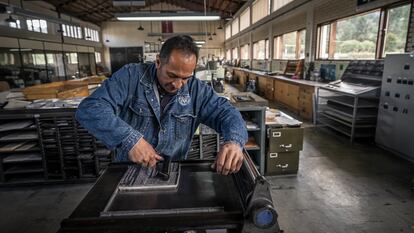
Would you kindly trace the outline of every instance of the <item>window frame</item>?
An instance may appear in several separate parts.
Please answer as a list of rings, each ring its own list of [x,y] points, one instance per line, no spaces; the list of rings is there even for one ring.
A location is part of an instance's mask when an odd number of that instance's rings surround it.
[[[387,28],[388,16],[388,11],[395,8],[401,7],[408,4],[410,9],[409,22],[412,17],[412,9],[413,5],[412,1],[406,1],[401,2],[389,4],[384,6],[362,12],[358,12],[354,14],[344,17],[317,24],[316,37],[316,50],[314,54],[314,59],[324,61],[349,61],[355,59],[333,59],[333,51],[331,51],[332,30],[332,26],[336,26],[337,22],[343,20],[379,11],[380,17],[379,15],[378,29],[375,48],[375,53],[374,58],[368,60],[376,60],[385,58],[384,45]],[[331,28],[328,37],[328,58],[321,58],[320,54],[321,50],[321,31],[322,27],[329,25]],[[406,44],[404,49],[406,52],[408,43],[409,31],[410,23],[408,23],[407,29]],[[366,58],[362,60],[367,60]]]

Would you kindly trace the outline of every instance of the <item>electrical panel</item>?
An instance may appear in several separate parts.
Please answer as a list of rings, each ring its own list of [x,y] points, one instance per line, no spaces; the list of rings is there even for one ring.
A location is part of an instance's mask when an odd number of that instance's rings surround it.
[[[389,54],[385,59],[385,63],[383,76],[378,117],[378,122],[376,132],[376,143],[389,150],[414,162],[414,146],[413,142],[414,134],[414,54]]]

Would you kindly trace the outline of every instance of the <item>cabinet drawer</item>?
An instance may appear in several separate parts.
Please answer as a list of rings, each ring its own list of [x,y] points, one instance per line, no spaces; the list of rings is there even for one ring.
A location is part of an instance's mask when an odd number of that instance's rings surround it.
[[[267,153],[266,158],[266,165],[265,174],[268,175],[288,174],[297,173],[299,165],[299,151],[295,151],[297,152],[291,152],[271,153]]]
[[[303,128],[269,128],[268,133],[268,153],[279,152],[286,152],[297,151],[302,150],[303,146]]]

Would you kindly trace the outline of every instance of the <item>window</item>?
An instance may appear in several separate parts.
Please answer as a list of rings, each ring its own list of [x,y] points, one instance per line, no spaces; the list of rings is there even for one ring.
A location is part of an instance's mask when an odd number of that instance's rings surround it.
[[[253,59],[260,60],[268,59],[269,56],[268,55],[269,42],[266,38],[266,40],[263,40],[253,43]]]
[[[270,11],[269,13],[270,0],[255,0],[257,1],[253,2],[252,9],[252,24],[256,23],[258,21],[268,15],[269,15]]]
[[[379,9],[329,23],[318,27],[318,43],[317,58],[322,59],[342,59],[346,60],[359,59],[378,59],[382,58],[389,53],[397,53],[404,52],[406,44],[409,18],[411,7],[410,3],[403,5],[384,8]],[[379,32],[384,32],[384,37],[378,37]]]
[[[231,60],[231,51],[229,48],[226,52],[226,60]]]
[[[250,59],[249,54],[249,44],[244,44],[246,45],[241,46],[241,59],[247,60]]]
[[[228,24],[225,28],[225,39],[229,39],[231,36],[231,24]]]
[[[95,52],[95,62],[97,63],[101,63],[102,62],[101,57],[101,53],[99,52]]]
[[[293,1],[294,0],[273,0],[273,11],[275,11],[279,9],[284,6]]]
[[[64,36],[74,38],[80,39],[84,38],[82,36],[82,32],[81,27],[77,26],[69,25],[62,24],[63,37]]]
[[[95,30],[88,28],[84,28],[85,38],[87,40],[92,41],[99,42],[99,35],[97,30]]]
[[[27,28],[30,31],[45,33],[47,33],[47,22],[44,20],[32,19],[28,19],[26,20]]]
[[[69,64],[78,64],[78,60],[77,53],[67,53],[68,63]]]
[[[306,30],[299,30],[301,31],[296,31],[284,34],[280,36],[275,37],[274,40],[274,45],[273,58],[276,59],[303,59],[305,56],[305,44]]]
[[[19,29],[21,29],[20,20],[17,19],[16,22],[9,22],[9,27]]]
[[[232,49],[232,59],[238,59],[238,51],[237,47],[236,47]]]
[[[249,7],[241,13],[240,18],[240,31],[241,31],[250,26],[250,9]]]
[[[386,34],[385,33],[384,49],[383,53],[384,55],[392,53],[401,53],[405,51],[406,42],[409,20],[411,6],[409,5],[402,6],[390,9],[387,12],[388,18]]]
[[[232,23],[232,36],[236,35],[239,31],[239,18],[236,18]]]
[[[32,55],[33,63],[35,66],[38,65],[45,65],[46,63],[45,55],[42,53],[33,53]]]

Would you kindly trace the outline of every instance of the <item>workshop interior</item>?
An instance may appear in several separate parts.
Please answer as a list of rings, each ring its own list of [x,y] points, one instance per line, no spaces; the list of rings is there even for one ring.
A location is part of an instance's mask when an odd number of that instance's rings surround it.
[[[143,232],[202,233],[317,233],[368,232],[377,233],[414,232],[414,0],[75,0],[0,0],[0,217],[0,233],[139,233]],[[197,115],[187,114],[185,119],[177,118],[181,127],[148,129],[148,121],[155,120],[153,112],[144,108],[143,100],[125,108],[146,121],[137,123],[143,129],[157,132],[154,137],[163,133],[172,134],[169,144],[177,146],[186,138],[190,148],[181,150],[179,158],[161,154],[162,158],[153,166],[128,159],[121,161],[119,151],[128,147],[121,143],[111,145],[79,120],[78,110],[85,99],[97,96],[115,80],[131,78],[113,74],[131,66],[148,67],[160,60],[160,53],[167,39],[189,35],[199,52],[190,80],[177,93],[196,81],[212,93],[206,99],[216,97],[240,114],[242,121],[235,135],[248,134],[246,143],[242,145],[228,139],[227,134],[211,127],[223,122],[197,121],[195,133],[184,130]],[[238,170],[229,174],[218,173],[217,162],[228,144],[236,144],[241,161]],[[185,105],[197,94],[191,90],[188,98],[175,93],[167,100]],[[122,103],[111,108],[117,121]],[[159,81],[152,87],[157,94],[163,88]],[[117,134],[118,130],[102,125],[109,134]],[[153,78],[159,78],[162,68],[157,68]],[[124,95],[114,91],[109,96]],[[157,95],[158,102],[165,97]]]

